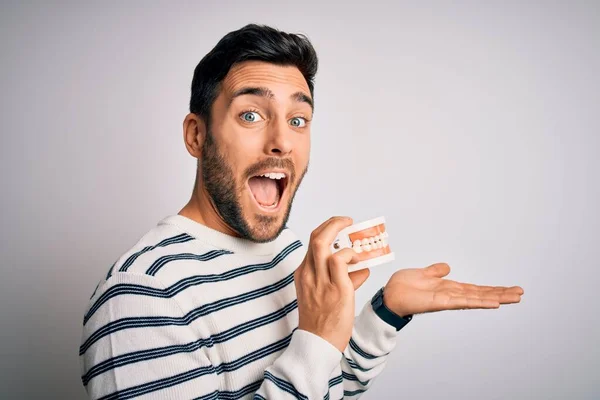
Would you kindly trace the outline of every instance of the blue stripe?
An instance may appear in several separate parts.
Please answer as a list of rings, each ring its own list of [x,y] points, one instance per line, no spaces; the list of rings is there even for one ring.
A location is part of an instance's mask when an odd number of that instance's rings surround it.
[[[352,369],[356,369],[363,372],[367,372],[373,369],[375,367],[371,368],[364,368],[359,365],[352,360],[346,357],[345,358],[346,360]]]
[[[250,363],[265,357],[266,356],[276,352],[284,349],[288,346],[292,336],[293,332],[284,338],[270,345],[263,348],[250,353],[247,355],[233,362],[228,363],[224,363],[216,367],[217,374],[220,374],[224,372],[231,372],[236,370]]]
[[[90,300],[94,297],[97,291],[100,286],[100,283],[102,282],[99,282],[96,287],[94,291],[93,292],[92,297],[91,295]]]
[[[280,389],[292,395],[298,399],[308,399],[308,397],[299,392],[294,386],[294,385],[282,379],[275,376],[271,373],[266,370],[264,375],[266,380],[272,382]],[[324,396],[324,400],[328,400],[330,395],[329,391],[332,387],[337,385],[343,382],[342,375],[336,377],[329,380],[328,385],[328,393]],[[257,398],[262,399],[263,397],[255,393],[255,399]]]
[[[349,396],[354,396],[365,392],[367,390],[365,389],[356,389],[358,390],[350,391],[344,390],[344,397]]]
[[[211,366],[207,366],[198,368],[166,378],[139,385],[126,389],[112,393],[101,398],[98,400],[117,400],[128,399],[170,387],[212,373],[219,374],[237,370],[248,364],[284,349],[288,346],[291,339],[292,333],[286,337],[272,344],[250,353],[233,362],[223,363],[215,367]]]
[[[265,263],[248,265],[220,274],[214,274],[194,276],[186,278],[165,289],[153,288],[145,286],[133,284],[118,284],[112,287],[102,294],[84,317],[84,326],[95,312],[107,301],[113,297],[124,294],[130,295],[134,294],[148,296],[164,298],[170,298],[190,287],[208,283],[220,282],[225,281],[260,270],[267,270],[273,268],[286,258],[292,252],[302,246],[300,241],[295,241],[285,248],[269,262]]]
[[[262,396],[262,395],[255,393],[254,396],[253,400],[268,400]]]
[[[236,391],[215,391],[207,395],[202,396],[194,399],[195,400],[205,400],[220,399],[233,400],[238,399],[248,394],[250,394],[258,390],[261,384],[260,380],[247,385]]]
[[[181,234],[177,235],[163,240],[157,244],[152,246],[148,246],[137,252],[128,257],[128,258],[119,269],[120,272],[125,272],[133,263],[138,257],[147,252],[160,247],[166,247],[173,244],[184,243],[195,239],[186,233]]]
[[[340,376],[338,376],[329,380],[328,386],[329,386],[327,394],[324,396],[324,400],[329,400],[330,398],[330,391],[332,387],[337,385],[343,382],[343,379],[341,374]]]
[[[356,375],[348,373],[344,371],[342,371],[342,375],[344,379],[357,382],[364,386],[366,386],[369,384],[370,380],[364,381],[360,381]]]
[[[210,303],[205,304],[193,310],[181,317],[165,317],[161,316],[143,317],[129,317],[120,319],[110,322],[96,331],[81,345],[79,355],[82,355],[91,345],[105,336],[124,329],[153,327],[173,325],[182,326],[187,325],[198,318],[229,307],[251,300],[271,294],[285,287],[294,281],[294,274],[293,272],[285,278],[275,283],[253,291],[247,292],[237,296],[226,298]]]
[[[263,381],[259,380],[258,381],[251,383],[240,389],[236,391],[220,391],[218,399],[234,400],[238,399],[247,395],[255,392],[259,389],[262,382]]]
[[[90,368],[82,378],[83,385],[86,386],[92,378],[110,370],[130,364],[143,361],[155,359],[168,356],[179,353],[193,352],[205,346],[210,348],[215,344],[220,344],[232,339],[254,329],[267,325],[284,317],[297,308],[297,300],[295,300],[277,311],[236,326],[229,329],[218,334],[186,344],[169,346],[133,352],[121,355],[104,361]]]
[[[340,375],[334,378],[330,379],[329,384],[329,388],[333,388],[332,387],[337,385],[343,382],[343,379],[342,375]]]
[[[388,355],[389,353],[384,354],[386,355],[380,356],[376,356],[366,352],[359,347],[353,339],[352,337],[349,342],[350,347],[357,353],[364,358],[369,360],[374,359]]]
[[[301,242],[297,240],[289,245],[277,256],[269,262],[250,265],[232,270],[220,275],[210,274],[205,277],[220,278],[212,281],[218,281],[230,279],[237,276],[243,275],[250,272],[261,270],[267,270],[273,267],[274,261],[284,253],[289,253],[291,248],[295,249],[301,247]],[[155,261],[151,267],[146,272],[148,275],[155,276],[159,269],[163,267],[166,263],[180,259],[189,259],[190,254],[179,254],[175,255],[170,255],[164,256]],[[232,254],[232,252],[221,250],[214,250],[216,257],[212,257],[211,252],[207,253],[200,257],[209,257],[215,258],[220,255],[225,254]],[[191,255],[197,257],[199,256]]]
[[[115,261],[115,263],[112,264],[107,273],[105,280],[107,280],[111,277],[114,266],[115,268],[116,263],[119,260]]]
[[[267,380],[275,384],[279,389],[291,394],[297,399],[308,400],[308,397],[298,391],[294,386],[294,385],[282,379],[275,376],[268,371],[265,371],[264,376],[265,380]]]
[[[219,399],[219,391],[214,391],[210,393],[209,394],[198,397],[193,400],[212,400]]]
[[[234,254],[230,251],[224,250],[212,250],[204,254],[199,255],[191,253],[186,253],[174,254],[163,256],[156,260],[145,273],[151,276],[155,276],[158,271],[167,264],[174,261],[183,260],[209,261],[223,255]]]

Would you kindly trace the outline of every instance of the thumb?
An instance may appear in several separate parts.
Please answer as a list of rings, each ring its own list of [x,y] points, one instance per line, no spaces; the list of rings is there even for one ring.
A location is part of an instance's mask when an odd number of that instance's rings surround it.
[[[444,263],[437,263],[424,268],[424,272],[426,276],[441,278],[449,274],[450,270],[450,268],[448,264]]]
[[[362,269],[357,271],[351,272],[348,274],[353,284],[354,288],[354,290],[356,290],[367,280],[370,275],[370,271],[367,267],[366,269]]]

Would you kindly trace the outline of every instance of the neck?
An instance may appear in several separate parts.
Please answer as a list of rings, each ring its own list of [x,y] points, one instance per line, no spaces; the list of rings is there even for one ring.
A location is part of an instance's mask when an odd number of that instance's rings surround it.
[[[196,180],[193,192],[191,197],[187,204],[177,213],[194,221],[225,234],[236,237],[240,237],[241,236],[227,224],[220,215],[210,198],[203,185]]]

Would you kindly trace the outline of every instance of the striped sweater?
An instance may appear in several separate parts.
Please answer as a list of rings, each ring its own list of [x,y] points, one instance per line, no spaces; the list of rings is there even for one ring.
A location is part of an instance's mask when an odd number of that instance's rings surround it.
[[[327,399],[358,398],[384,368],[386,358],[396,343],[397,331],[378,317],[368,302],[355,320],[351,341],[343,353],[317,335],[298,329],[298,312],[293,273],[303,259],[305,249],[291,230],[286,228],[273,242],[255,243],[221,233],[180,215],[173,215],[162,220],[135,245],[118,259],[96,289],[85,312],[80,353],[83,385],[92,399],[251,399]]]

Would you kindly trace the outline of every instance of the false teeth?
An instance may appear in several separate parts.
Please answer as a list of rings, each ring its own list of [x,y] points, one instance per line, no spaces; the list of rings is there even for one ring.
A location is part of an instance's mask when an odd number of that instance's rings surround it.
[[[381,249],[387,246],[388,242],[387,238],[388,236],[387,232],[383,232],[374,236],[361,239],[357,239],[352,242],[352,249],[358,253],[365,252],[374,250]]]

